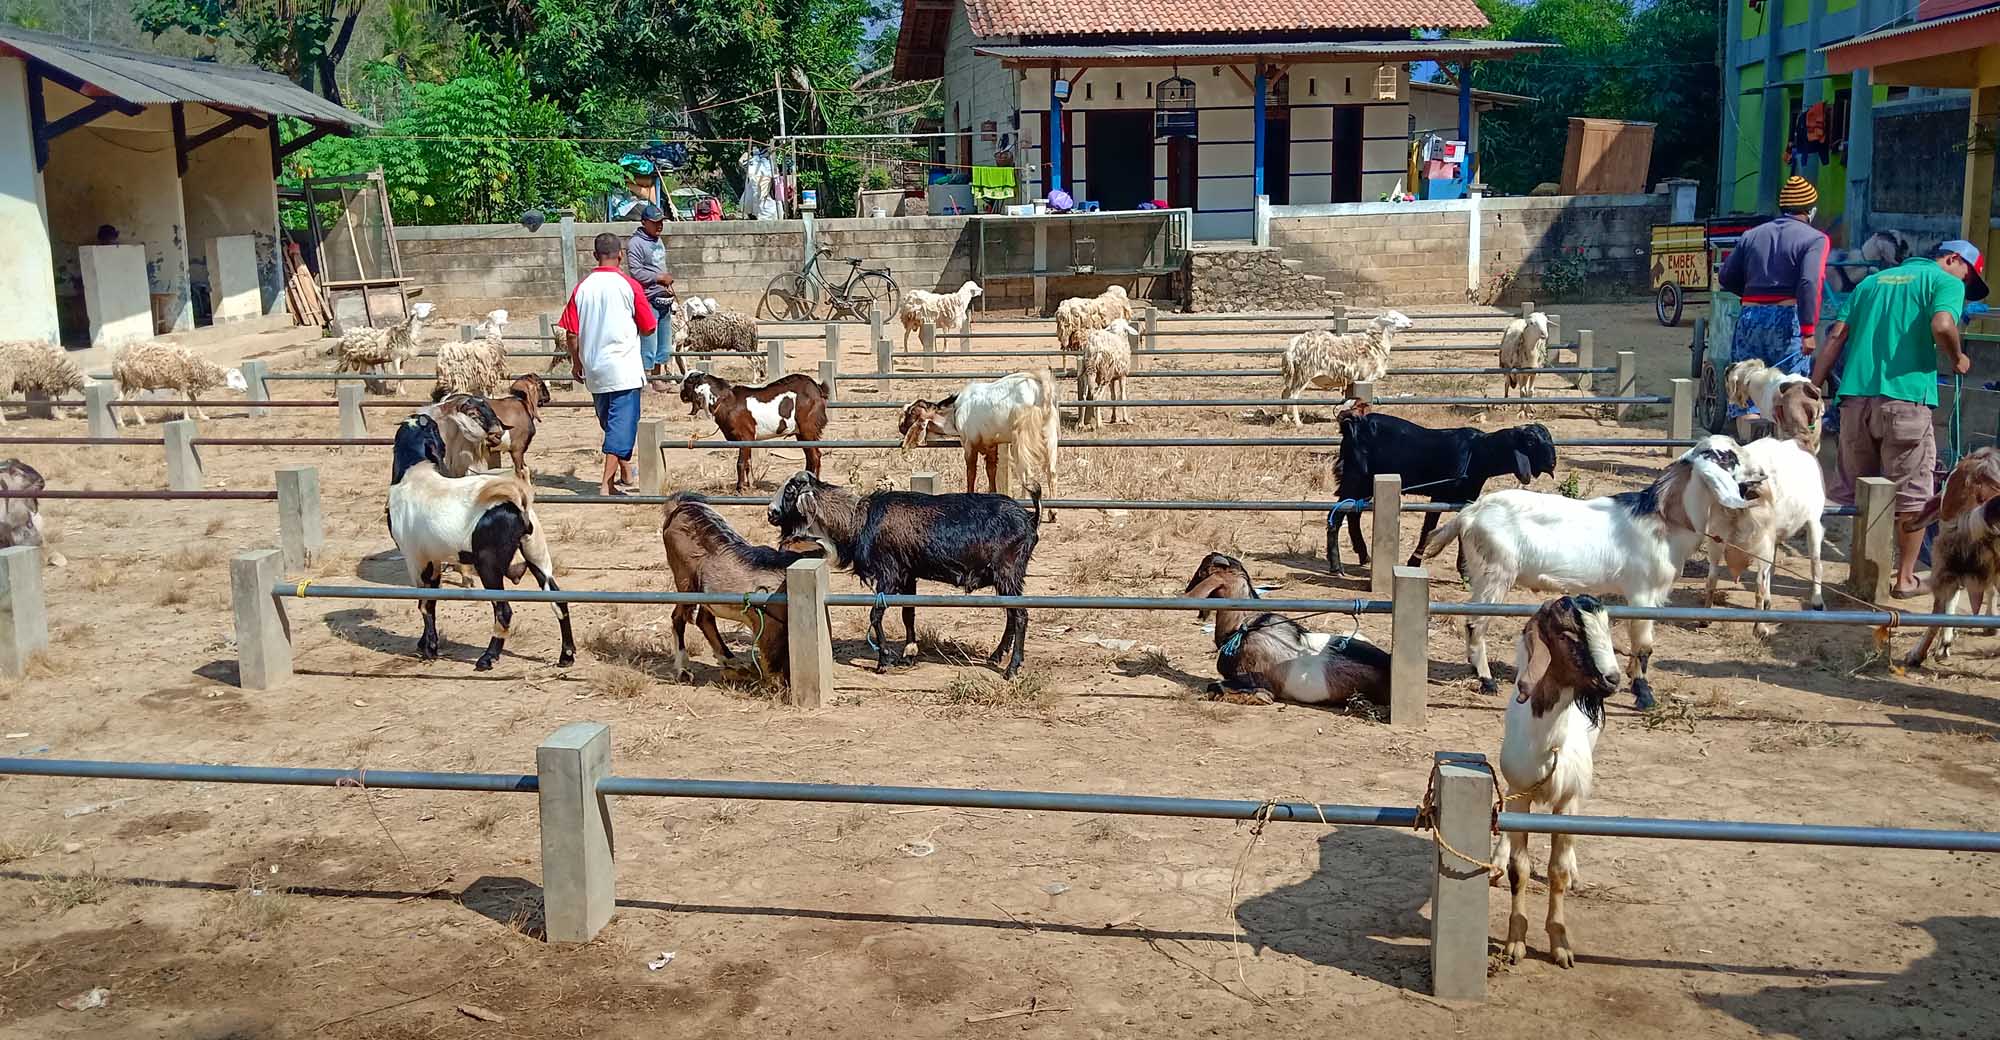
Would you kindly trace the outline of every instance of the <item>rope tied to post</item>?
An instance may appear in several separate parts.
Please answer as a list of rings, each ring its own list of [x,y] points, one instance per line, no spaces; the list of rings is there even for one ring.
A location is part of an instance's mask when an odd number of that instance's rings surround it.
[[[1472,866],[1481,868],[1494,876],[1500,874],[1502,868],[1494,862],[1468,854],[1456,848],[1445,837],[1439,824],[1437,799],[1438,765],[1434,763],[1425,792],[1419,806],[1415,829],[1430,831],[1435,847]],[[1493,791],[1493,804],[1490,827],[1491,834],[1499,834],[1498,816],[1507,799],[1501,793],[1497,772],[1488,771]]]
[[[298,581],[295,588],[295,598],[306,598],[308,587],[313,584],[315,579],[308,577]]]

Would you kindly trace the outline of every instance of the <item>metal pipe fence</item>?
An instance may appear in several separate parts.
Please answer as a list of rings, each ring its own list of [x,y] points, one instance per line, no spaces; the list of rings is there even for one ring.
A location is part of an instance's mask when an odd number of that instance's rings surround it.
[[[1292,437],[1244,438],[1204,437],[1108,438],[1075,440],[1058,438],[1058,446],[1065,448],[1222,447],[1339,447],[1340,437]],[[807,448],[840,449],[902,448],[901,440],[856,440],[792,440],[743,441],[727,440],[666,440],[661,447],[682,450],[697,450],[730,448],[795,449]],[[1691,446],[1695,440],[1658,437],[1642,438],[1574,438],[1553,440],[1556,447],[1639,447],[1646,448]],[[960,441],[932,439],[917,448],[961,448]]]
[[[1300,406],[1325,407],[1343,404],[1349,399],[1334,397],[1312,397],[1308,398],[1199,398],[1064,400],[1056,402],[1054,407],[1064,410],[1119,408],[1216,408]],[[1635,397],[1607,398],[1573,397],[1546,395],[1527,399],[1544,408],[1566,405],[1584,406],[1608,403],[1665,403],[1672,399]],[[1519,402],[1522,398],[1432,398],[1391,396],[1375,398],[1368,403],[1374,407],[1435,405],[1447,402]],[[847,401],[833,400],[826,404],[831,409],[864,410],[906,409],[908,401]]]
[[[145,438],[66,436],[0,436],[0,445],[61,445],[84,446],[164,446],[164,438]]]
[[[1043,499],[1040,506],[1053,510],[1078,509],[1195,512],[1288,512],[1341,514],[1367,514],[1374,510],[1370,500],[1137,500],[1115,499]],[[535,505],[587,505],[660,506],[674,497],[666,495],[628,495],[612,496],[572,494],[536,498]],[[724,507],[768,507],[769,496],[747,496],[703,495],[700,500],[706,505]],[[1399,505],[1399,513],[1449,513],[1462,511],[1470,502],[1405,502]],[[1858,516],[1855,506],[1827,506],[1823,516]],[[1031,505],[1031,499],[1015,498],[1020,505]]]
[[[0,490],[0,500],[16,499],[108,501],[112,500],[165,501],[185,500],[196,501],[275,501],[278,497],[277,490],[191,491],[152,490],[92,490],[44,489],[36,491]]]

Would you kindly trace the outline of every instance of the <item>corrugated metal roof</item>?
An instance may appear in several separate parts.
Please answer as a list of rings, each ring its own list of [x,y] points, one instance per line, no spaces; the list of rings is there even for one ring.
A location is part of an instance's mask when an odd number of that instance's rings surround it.
[[[1863,44],[1871,43],[1908,34],[1963,22],[1993,14],[2000,14],[2000,4],[1992,4],[1977,9],[1857,36],[1820,48],[1823,53]]]
[[[222,108],[293,117],[315,123],[373,127],[377,124],[276,74],[259,68],[179,59],[80,41],[6,26],[0,28],[0,53],[35,61],[79,79],[95,91],[136,104],[197,103]]]
[[[1254,41],[1189,44],[1019,45],[974,46],[974,54],[1016,61],[1127,62],[1194,60],[1246,57],[1270,57],[1387,60],[1393,61],[1504,57],[1558,46],[1554,44],[1453,38],[1428,40],[1293,42],[1266,42]]]
[[[968,19],[974,35],[982,38],[1086,35],[1104,33],[1158,36],[1186,34],[1245,33],[1288,33],[1364,29],[1408,29],[1414,27],[1453,29],[1483,28],[1490,23],[1474,0],[1159,0],[1095,0],[1080,4],[1067,0],[967,0]]]

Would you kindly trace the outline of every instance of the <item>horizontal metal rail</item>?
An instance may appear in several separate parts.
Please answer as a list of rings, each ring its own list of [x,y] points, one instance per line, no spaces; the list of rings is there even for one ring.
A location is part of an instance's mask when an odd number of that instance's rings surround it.
[[[2000,833],[1989,832],[1679,819],[1579,816],[1539,813],[1502,812],[1497,816],[1500,831],[1618,837],[1806,845],[1884,848],[1941,851],[2000,852]]]
[[[1088,408],[1212,408],[1302,406],[1323,407],[1343,404],[1346,399],[1337,397],[1308,397],[1304,398],[1175,398],[1119,400],[1105,399],[1056,401],[1054,407],[1065,410],[1080,410]],[[864,410],[905,409],[910,402],[896,401],[834,401],[826,403],[830,409]],[[1528,399],[1544,407],[1572,404],[1585,405],[1601,403],[1601,399],[1548,395]],[[1414,406],[1434,404],[1443,399],[1392,396],[1378,398],[1370,404],[1388,408],[1401,404]],[[1620,401],[1637,401],[1639,398],[1627,398]],[[1523,400],[1519,398],[1506,398],[1510,402]],[[1502,399],[1479,398],[1497,401]]]
[[[1073,509],[1152,511],[1289,512],[1347,514],[1372,512],[1372,503],[1366,500],[1149,500],[1093,499],[1042,499],[1041,506],[1050,510]],[[537,497],[535,506],[552,504],[650,506],[664,505],[673,495],[627,495],[611,496],[578,494]],[[771,500],[769,496],[703,496],[699,500],[708,506],[767,508]],[[1401,513],[1448,513],[1462,511],[1469,502],[1408,502],[1400,504]],[[1829,506],[1824,509],[1824,516],[1858,516],[1855,506]],[[1032,502],[1026,498],[1015,498],[1024,507]]]
[[[877,380],[901,381],[996,380],[1014,374],[1010,372],[939,371],[935,372],[877,372],[841,372],[834,375],[835,380],[863,382]],[[1127,379],[1253,379],[1275,378],[1283,375],[1280,369],[1177,370],[1155,369],[1128,373]],[[1571,403],[1615,404],[1639,404],[1666,403],[1672,400],[1664,395],[1641,397],[1564,398]],[[1502,403],[1503,398],[1422,398],[1416,403]],[[1052,370],[1052,376],[1061,379],[1073,378],[1073,369]],[[1378,403],[1390,403],[1397,398],[1378,399]],[[1393,368],[1386,376],[1398,375]],[[1417,375],[1442,373],[1412,372]]]
[[[119,408],[188,407],[337,407],[337,400],[257,401],[245,399],[188,400],[119,400],[108,402],[108,407]]]
[[[164,446],[164,438],[91,437],[87,436],[0,436],[0,445],[74,445],[119,446]]]
[[[1067,448],[1206,447],[1338,447],[1340,437],[1300,437],[1243,438],[1205,437],[1177,438],[1150,438],[1058,439],[1058,446]],[[808,447],[824,449],[902,448],[901,440],[771,440],[767,441],[697,440],[681,441],[677,439],[663,442],[664,449],[697,450],[730,448],[799,449]],[[1553,443],[1558,447],[1671,447],[1691,445],[1695,441],[1664,438],[1558,438]],[[933,439],[918,448],[962,448],[958,441]]]
[[[539,778],[532,774],[511,774],[219,765],[26,758],[0,758],[0,775],[17,775],[303,786],[532,793],[539,791]]]
[[[64,500],[217,501],[275,501],[279,495],[276,490],[190,491],[148,490],[96,490],[45,489],[38,491],[0,490],[0,500],[13,499]]]
[[[362,438],[314,437],[195,437],[191,443],[196,446],[328,447],[375,446],[392,446],[395,442],[393,437]]]

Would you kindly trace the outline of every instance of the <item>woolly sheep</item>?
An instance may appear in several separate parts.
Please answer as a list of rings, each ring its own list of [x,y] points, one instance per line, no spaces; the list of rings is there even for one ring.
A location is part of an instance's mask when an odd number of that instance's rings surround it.
[[[1134,321],[1136,314],[1126,291],[1122,286],[1113,285],[1096,297],[1067,299],[1058,305],[1055,316],[1056,332],[1061,350],[1081,350],[1088,332],[1109,327],[1117,320]]]
[[[337,340],[332,349],[338,372],[374,372],[386,365],[399,375],[405,361],[416,357],[423,327],[435,308],[430,302],[419,302],[412,305],[406,322],[385,328],[365,327],[351,331]],[[386,387],[378,381],[370,381],[370,392],[386,392]]]
[[[181,346],[149,340],[127,347],[113,360],[112,371],[119,400],[149,390],[171,390],[190,400],[198,400],[209,390],[224,385],[239,390],[248,388],[239,370],[226,370]],[[135,425],[145,426],[143,409],[131,408]],[[198,406],[191,406],[191,415],[199,420],[208,418]]]
[[[7,376],[5,393],[38,394],[50,398],[82,393],[85,381],[80,369],[57,349],[42,342],[30,341],[0,342],[0,376]]]
[[[677,329],[677,348],[685,343],[685,350],[695,353],[729,351],[744,353],[754,359],[761,380],[765,362],[759,352],[757,323],[751,315],[725,311],[712,299],[695,298],[681,308],[687,315],[684,334]],[[677,356],[677,365],[685,375],[685,366]]]
[[[433,402],[453,393],[467,393],[490,397],[497,396],[507,381],[507,361],[504,336],[509,314],[502,308],[489,312],[476,329],[480,338],[467,341],[445,343],[438,347],[436,381],[432,394]]]
[[[1523,401],[1521,406],[1523,415],[1529,413],[1526,399],[1532,397],[1536,373],[1531,371],[1545,366],[1550,331],[1548,315],[1537,310],[1524,318],[1514,318],[1503,332],[1499,347],[1499,367],[1506,370],[1502,397],[1517,389]]]
[[[899,309],[899,319],[904,331],[903,349],[908,350],[910,335],[919,331],[925,321],[931,322],[939,333],[956,332],[963,328],[967,321],[971,300],[983,294],[983,288],[975,282],[967,280],[954,293],[943,294],[922,290],[912,290],[905,295]]]
[[[1078,365],[1078,400],[1086,401],[1096,400],[1096,390],[1101,387],[1113,401],[1124,399],[1124,382],[1131,370],[1131,339],[1139,333],[1126,319],[1120,318],[1113,321],[1107,328],[1090,330],[1085,336]],[[1094,429],[1098,427],[1097,408],[1085,407],[1079,422],[1079,429]],[[1110,423],[1129,422],[1129,410],[1112,407]]]
[[[1287,345],[1281,360],[1283,383],[1281,397],[1292,400],[1308,386],[1338,391],[1351,398],[1353,383],[1378,381],[1387,371],[1394,333],[1413,327],[1414,321],[1392,309],[1376,317],[1363,332],[1342,335],[1326,330],[1312,330],[1294,337]],[[1286,415],[1294,426],[1303,426],[1298,404],[1286,405]]]

